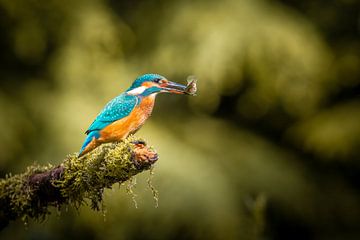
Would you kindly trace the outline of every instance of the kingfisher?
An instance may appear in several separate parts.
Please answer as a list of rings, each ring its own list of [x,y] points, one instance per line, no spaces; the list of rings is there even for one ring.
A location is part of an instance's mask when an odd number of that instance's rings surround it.
[[[137,78],[127,90],[110,101],[105,106],[86,131],[87,136],[80,150],[78,157],[80,157],[94,149],[103,143],[110,142],[121,141],[131,134],[134,134],[145,122],[152,112],[154,106],[156,95],[159,93],[186,94],[190,94],[187,90],[187,86],[170,81],[158,74],[146,74]]]

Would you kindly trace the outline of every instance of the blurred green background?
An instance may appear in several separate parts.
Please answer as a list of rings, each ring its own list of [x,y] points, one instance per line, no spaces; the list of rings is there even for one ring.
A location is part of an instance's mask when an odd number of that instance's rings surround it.
[[[124,186],[105,191],[105,213],[93,212],[88,208],[62,210],[60,216],[54,211],[43,224],[31,222],[27,228],[21,221],[13,222],[0,233],[0,239],[257,239],[359,239],[360,235],[360,75],[359,10],[356,0],[305,1],[283,0],[272,1],[250,0],[149,1],[83,0],[0,0],[0,125],[0,174],[3,178],[7,172],[20,173],[33,162],[58,164],[68,154],[79,150],[85,136],[84,132],[105,103],[126,89],[137,76],[146,73],[159,73],[174,81],[185,83],[188,75],[196,75],[198,79],[198,97],[159,95],[153,115],[138,133],[157,149],[161,159],[156,164],[153,183],[160,193],[159,208],[154,208],[155,204],[146,182],[149,172],[138,175],[135,190],[138,208],[133,203]]]

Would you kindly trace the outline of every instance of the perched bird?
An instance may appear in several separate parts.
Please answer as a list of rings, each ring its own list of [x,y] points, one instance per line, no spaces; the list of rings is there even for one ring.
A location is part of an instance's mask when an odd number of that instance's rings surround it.
[[[79,153],[79,157],[94,149],[101,144],[107,142],[119,141],[124,139],[129,135],[135,133],[144,123],[151,114],[154,106],[156,94],[164,92],[178,94],[190,94],[186,91],[187,86],[168,81],[165,77],[157,74],[146,74],[137,78],[126,92],[123,93],[111,100],[98,115],[86,132],[87,136]]]

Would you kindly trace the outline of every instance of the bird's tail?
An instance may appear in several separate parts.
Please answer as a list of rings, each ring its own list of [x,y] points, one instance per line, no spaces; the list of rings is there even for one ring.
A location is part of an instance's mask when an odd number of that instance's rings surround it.
[[[100,133],[97,131],[91,131],[87,136],[80,150],[78,157],[84,156],[83,155],[97,147],[99,144],[95,141],[100,137]]]

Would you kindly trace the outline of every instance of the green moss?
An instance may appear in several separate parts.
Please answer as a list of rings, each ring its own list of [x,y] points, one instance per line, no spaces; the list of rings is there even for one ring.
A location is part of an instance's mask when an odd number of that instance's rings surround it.
[[[85,199],[90,199],[92,208],[98,209],[102,198],[103,188],[109,188],[116,182],[124,182],[141,171],[137,167],[132,160],[132,150],[133,144],[130,143],[136,140],[131,137],[119,144],[109,144],[103,145],[93,151],[92,153],[78,159],[75,154],[69,156],[62,165],[66,168],[61,181],[57,181],[56,185],[61,188],[62,195],[66,197],[76,207],[81,206]]]
[[[50,201],[44,201],[33,186],[29,182],[29,177],[37,173],[43,173],[55,168],[50,165],[44,167],[36,165],[29,167],[25,173],[12,176],[8,176],[0,181],[0,203],[2,207],[0,213],[8,219],[15,219],[19,217],[23,219],[31,218],[42,221],[49,212],[48,207],[53,206],[59,207],[63,204],[68,204],[77,208],[89,201],[93,209],[99,210],[101,205],[104,188],[110,188],[116,182],[120,183],[129,180],[133,176],[145,170],[150,168],[151,164],[146,164],[141,166],[134,164],[133,155],[134,141],[140,140],[130,137],[123,142],[117,143],[104,144],[79,159],[75,153],[68,156],[60,166],[64,168],[59,179],[53,182],[51,187],[59,191],[61,195],[60,199],[54,199]]]
[[[152,181],[154,174],[154,169],[153,165],[150,169],[150,175],[148,179],[147,180],[148,186],[151,191],[152,192],[155,204],[155,208],[158,208],[159,204],[159,194],[157,189],[153,186]]]
[[[0,204],[2,207],[1,211],[3,216],[7,216],[7,218],[14,219],[20,217],[25,220],[29,217],[40,220],[43,220],[48,212],[47,207],[36,204],[39,200],[33,189],[28,185],[28,181],[29,177],[35,174],[47,171],[54,167],[50,165],[46,166],[40,166],[35,164],[28,167],[25,173],[19,174],[13,176],[7,175],[5,179],[0,179]]]

